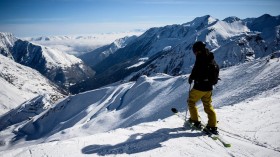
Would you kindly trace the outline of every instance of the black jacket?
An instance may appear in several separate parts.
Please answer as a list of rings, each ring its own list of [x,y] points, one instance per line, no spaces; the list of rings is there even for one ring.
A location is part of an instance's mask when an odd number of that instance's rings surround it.
[[[214,58],[214,56],[212,52],[209,52],[209,51],[207,48],[205,52],[199,52],[196,56],[196,60],[189,79],[194,80],[194,86],[193,88],[197,90],[204,91],[209,91],[213,90],[213,86],[212,85],[208,80],[208,74],[207,76],[208,70],[208,65]]]

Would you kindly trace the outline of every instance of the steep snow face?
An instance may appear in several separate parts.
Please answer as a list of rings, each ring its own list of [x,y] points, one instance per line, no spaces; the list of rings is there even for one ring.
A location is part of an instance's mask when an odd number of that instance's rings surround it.
[[[207,35],[205,39],[206,43],[209,43],[209,45],[211,48],[211,49],[219,47],[224,40],[228,40],[230,38],[241,35],[241,34],[245,34],[250,31],[249,30],[243,23],[242,21],[237,21],[229,23],[224,21],[220,21],[215,24],[215,25],[208,27],[208,30]]]
[[[230,16],[232,17],[228,17],[223,20],[224,21],[228,23],[232,23],[237,21],[241,21],[241,19],[235,16]]]
[[[130,43],[134,41],[137,37],[138,36],[133,35],[135,36],[127,36],[122,38],[116,39],[113,43],[114,46],[112,48],[114,53],[116,50],[117,50],[126,46]]]
[[[42,51],[43,55],[47,61],[47,68],[62,67],[62,68],[71,67],[73,65],[78,64],[82,64],[82,62],[81,60],[77,58],[72,55],[69,55],[65,53],[59,51],[46,47],[42,47]]]
[[[1,110],[0,111],[0,115],[2,115],[7,112],[21,104],[25,101],[35,96],[35,94],[23,91],[19,89],[11,84],[6,80],[2,77],[2,73],[1,72],[0,83],[1,87],[0,94],[0,106]]]
[[[0,87],[1,85],[0,92],[0,115],[16,107],[26,101],[38,95],[42,95],[43,97],[42,101],[44,101],[44,107],[47,108],[52,105],[56,101],[64,96],[57,86],[56,86],[35,70],[25,66],[21,65],[6,57],[0,55],[0,70],[1,68],[0,77]]]
[[[24,40],[17,39],[11,35],[3,34],[3,32],[1,36],[2,44],[9,44],[3,47],[0,44],[1,54],[11,58],[15,60],[16,62],[26,66],[28,66],[38,71],[52,81],[61,86],[67,87],[72,85],[83,80],[83,79],[90,78],[94,76],[94,72],[88,66],[84,65],[82,61],[72,55],[67,54],[57,50],[52,49],[47,47],[34,44],[27,41],[22,41]],[[72,72],[76,70],[76,73]]]
[[[13,46],[16,40],[18,40],[18,39],[14,37],[11,33],[8,33],[0,32],[0,54],[4,55],[10,58],[12,58],[11,49]]]
[[[7,46],[12,47],[14,43],[17,39],[18,38],[16,38],[10,33],[8,33],[0,32],[0,40],[1,38],[0,42],[0,46],[2,47]]]

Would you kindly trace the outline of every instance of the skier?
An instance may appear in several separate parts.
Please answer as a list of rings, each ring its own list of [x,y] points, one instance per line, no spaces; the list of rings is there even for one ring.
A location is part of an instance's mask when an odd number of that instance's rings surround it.
[[[195,42],[192,48],[194,53],[196,57],[196,60],[190,76],[188,81],[191,86],[192,83],[194,79],[194,86],[190,91],[188,101],[189,110],[190,114],[190,118],[189,121],[194,124],[195,128],[202,129],[202,126],[200,121],[199,120],[198,109],[197,111],[196,102],[197,102],[201,99],[202,102],[204,107],[204,111],[207,113],[208,117],[208,123],[206,127],[205,131],[209,131],[214,134],[218,135],[217,126],[217,121],[216,114],[213,107],[211,103],[212,101],[211,95],[212,97],[213,84],[207,79],[208,77],[208,73],[207,69],[208,63],[212,60],[214,60],[214,56],[213,53],[208,50],[203,42],[199,41]]]

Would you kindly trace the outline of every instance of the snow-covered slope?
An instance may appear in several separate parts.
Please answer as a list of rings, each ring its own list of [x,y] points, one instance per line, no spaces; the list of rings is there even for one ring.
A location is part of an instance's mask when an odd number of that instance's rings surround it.
[[[37,144],[28,147],[24,147],[11,150],[3,151],[1,155],[4,157],[22,156],[26,157],[31,156],[67,156],[71,157],[90,156],[133,156],[138,157],[155,156],[168,157],[172,156],[181,157],[195,156],[214,157],[228,157],[232,156],[245,157],[275,157],[280,155],[279,148],[279,119],[277,115],[279,111],[278,103],[280,93],[278,87],[277,92],[266,92],[271,96],[261,95],[255,98],[255,100],[217,109],[217,113],[220,117],[220,127],[225,131],[220,131],[223,136],[232,144],[232,148],[224,148],[218,141],[214,141],[210,138],[194,130],[185,130],[182,128],[183,122],[175,116],[152,122],[146,122],[127,128],[121,128],[107,132],[60,141],[56,140],[47,143]],[[262,105],[267,102],[272,103],[261,111]],[[273,119],[269,124],[263,119]]]
[[[42,107],[47,108],[59,99],[60,99],[64,96],[62,91],[56,86],[38,72],[35,70],[25,66],[21,65],[6,57],[0,55],[0,70],[1,68],[0,77],[0,87],[1,85],[0,92],[0,115],[3,115],[3,113],[7,112],[28,100],[33,98],[39,95],[43,96],[44,103]]]
[[[25,156],[38,155],[50,155],[57,156],[56,152],[71,156],[82,156],[86,154],[101,155],[106,155],[167,156],[173,155],[178,156],[278,156],[280,152],[279,119],[280,71],[280,61],[278,57],[271,59],[267,57],[221,70],[221,76],[222,80],[213,91],[213,104],[217,110],[220,131],[222,136],[233,144],[232,148],[225,149],[220,143],[196,131],[182,129],[183,121],[171,113],[170,108],[175,106],[184,114],[186,107],[186,101],[189,87],[187,83],[188,75],[174,77],[163,74],[158,74],[150,77],[142,76],[136,82],[118,83],[105,87],[68,97],[61,101],[51,108],[37,116],[23,123],[10,127],[2,132],[0,137],[2,154],[8,156],[21,155]],[[207,120],[200,102],[198,106],[203,121]],[[13,130],[14,134],[9,132]]]
[[[42,45],[47,46],[51,48],[59,50],[63,52],[77,56],[90,52],[98,48],[111,43],[120,38],[122,38],[126,36],[140,35],[145,31],[143,30],[137,30],[133,31],[126,32],[112,33],[104,33],[100,34],[86,35],[56,36],[49,36],[35,37],[25,38],[25,40]]]
[[[17,39],[18,38],[16,38],[10,33],[6,33],[0,32],[0,54],[2,54],[11,58],[12,58],[11,50],[14,44]]]
[[[69,86],[78,82],[84,79],[94,77],[94,72],[79,59],[73,56],[57,50],[52,49],[48,47],[37,45],[14,37],[10,34],[0,32],[0,39],[1,43],[0,47],[2,55],[6,56],[23,65],[28,66],[38,71],[52,81],[59,85],[64,86]]]

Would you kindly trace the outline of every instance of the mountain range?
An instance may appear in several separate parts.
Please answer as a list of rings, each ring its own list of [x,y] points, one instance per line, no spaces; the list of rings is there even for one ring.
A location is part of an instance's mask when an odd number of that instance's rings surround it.
[[[226,67],[235,65],[266,56],[280,49],[279,43],[280,39],[280,32],[279,27],[280,23],[279,16],[273,16],[266,14],[257,18],[249,18],[242,20],[236,17],[229,17],[223,20],[219,20],[209,15],[195,18],[194,20],[180,25],[169,25],[164,27],[152,28],[148,30],[140,36],[130,42],[124,47],[117,49],[100,62],[94,57],[89,57],[94,53],[84,54],[88,57],[81,57],[85,62],[89,63],[96,73],[94,78],[72,86],[70,90],[74,93],[97,88],[107,84],[126,79],[136,80],[140,75],[150,75],[156,73],[165,73],[174,76],[190,73],[195,59],[191,49],[193,42],[199,40],[204,41],[209,49],[213,52],[218,63],[222,67]],[[98,50],[101,52],[109,52],[111,46],[107,45]]]

